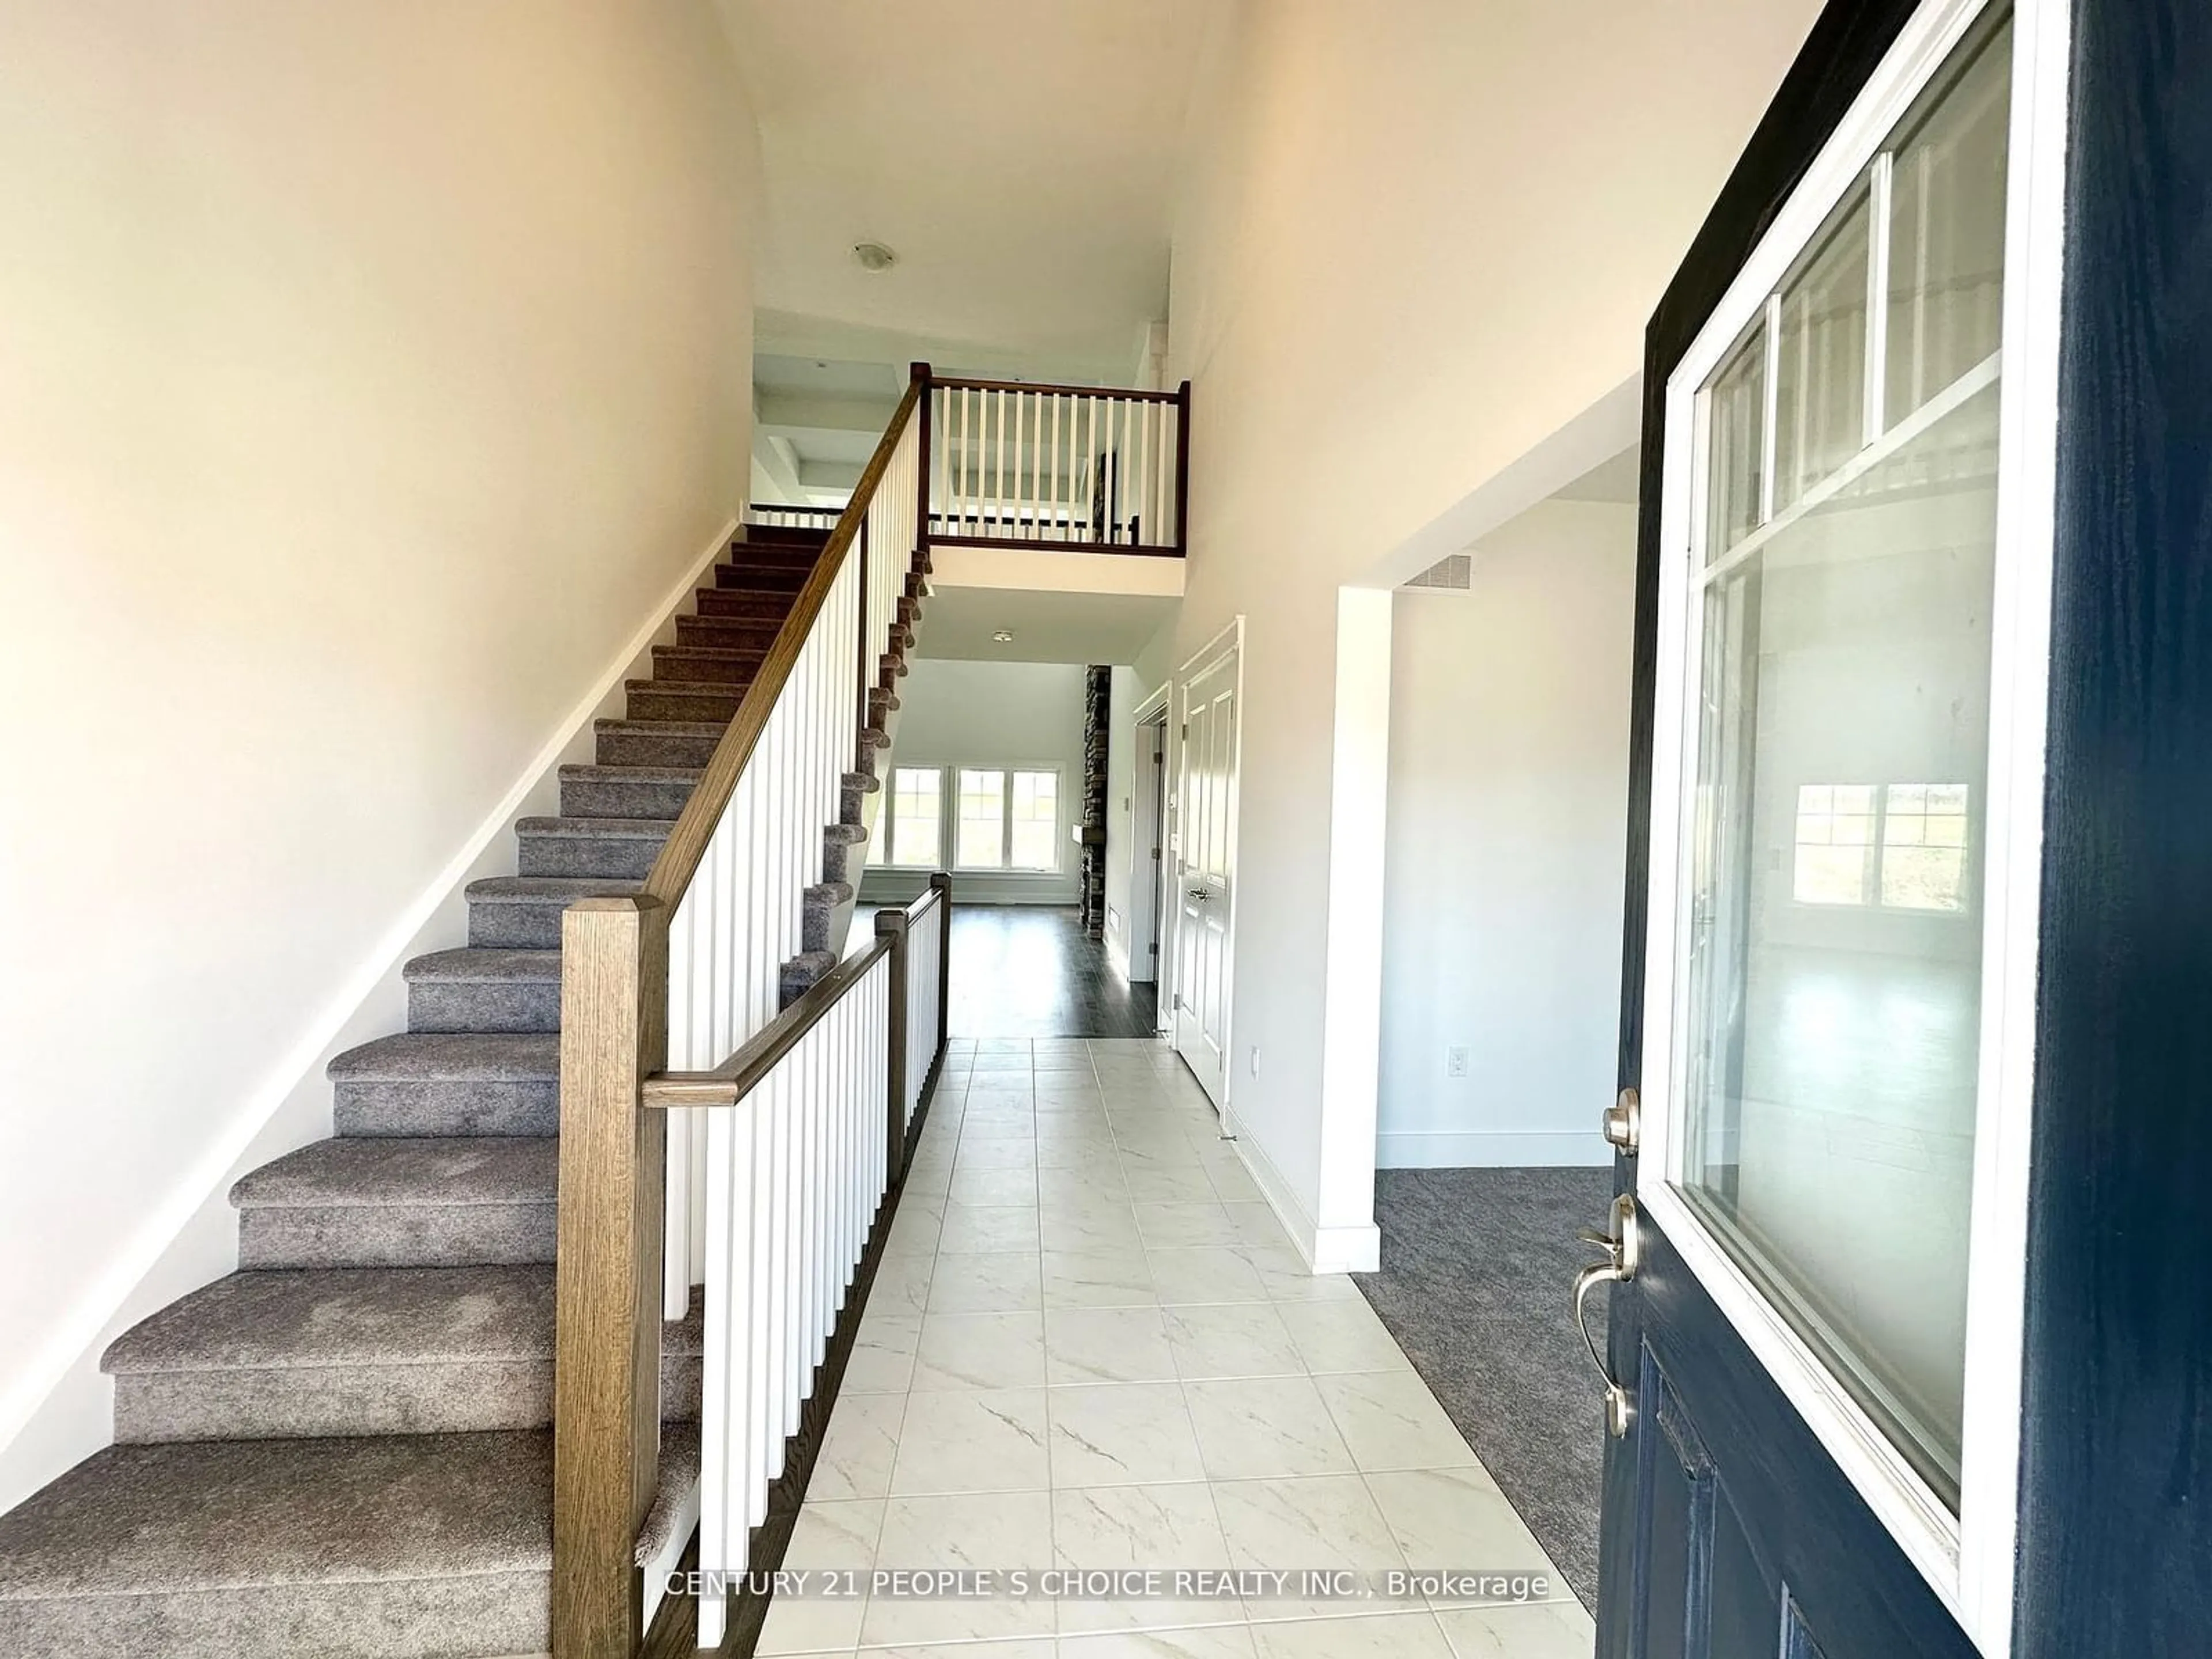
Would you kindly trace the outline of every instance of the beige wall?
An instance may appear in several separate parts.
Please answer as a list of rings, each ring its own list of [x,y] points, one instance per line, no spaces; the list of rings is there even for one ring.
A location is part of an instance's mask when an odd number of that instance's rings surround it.
[[[1241,611],[1248,616],[1232,1086],[1235,1114],[1302,1203],[1319,1204],[1325,953],[1337,586],[1409,575],[1407,542],[1636,374],[1643,325],[1819,9],[1813,0],[1607,0],[1572,6],[1522,0],[1245,0],[1221,34],[1194,121],[1193,166],[1175,246],[1170,380],[1194,380],[1192,551],[1178,659]],[[1248,1064],[1253,1044],[1266,1053],[1259,1079]]]
[[[0,1448],[54,1390],[191,1223],[198,1268],[222,1268],[220,1146],[295,1143],[328,1127],[312,1035],[345,1018],[347,988],[741,502],[749,449],[753,134],[728,46],[707,0],[10,0],[0,24],[0,696],[9,774],[0,795],[0,909],[9,938],[0,1060]],[[80,1398],[13,1476],[82,1444],[101,1413]]]
[[[1626,820],[1636,514],[1628,505],[1552,501],[1516,517],[1476,548],[1468,592],[1402,591],[1395,597],[1379,1132],[1384,1166],[1610,1164],[1612,1153],[1595,1127],[1615,1081]],[[1468,1050],[1465,1075],[1449,1076],[1448,1050]]]

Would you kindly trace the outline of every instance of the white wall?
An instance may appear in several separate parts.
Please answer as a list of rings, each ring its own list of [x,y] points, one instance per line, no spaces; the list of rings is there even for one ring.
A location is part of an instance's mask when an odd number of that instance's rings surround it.
[[[1382,1166],[1599,1164],[1611,1160],[1595,1123],[1613,1091],[1621,954],[1635,526],[1632,507],[1554,501],[1514,520],[1477,548],[1468,593],[1401,592],[1395,603],[1378,1158]],[[1447,1049],[1468,1049],[1467,1076],[1447,1076]]]
[[[0,1003],[0,1507],[106,1438],[107,1397],[90,1364],[107,1332],[235,1262],[223,1192],[235,1170],[329,1131],[320,1059],[475,834],[741,504],[747,478],[754,134],[720,23],[696,0],[396,6],[377,0],[15,1],[0,11],[0,694],[12,780],[0,796],[0,905],[11,939]]]
[[[956,898],[963,902],[1073,905],[1079,898],[1079,864],[1069,830],[1081,810],[1085,667],[1070,664],[996,663],[921,658],[899,684],[900,708],[893,760],[896,766],[1042,765],[1060,769],[1060,868],[1053,872],[954,873]],[[872,867],[864,875],[862,898],[868,903],[905,902],[918,894],[925,878],[907,872]],[[882,849],[872,845],[872,862]],[[949,819],[945,852],[951,852]]]
[[[1394,583],[1437,556],[1416,537],[1634,377],[1644,323],[1818,9],[1816,0],[1697,0],[1543,7],[1499,0],[1397,0],[1352,7],[1324,0],[1243,0],[1223,32],[1204,81],[1176,237],[1168,380],[1194,380],[1190,563],[1176,659],[1243,613],[1246,637],[1233,1113],[1299,1205],[1319,1204],[1325,1075],[1348,1075],[1322,1054],[1338,586]],[[1601,456],[1592,454],[1535,493],[1541,495]],[[1249,1077],[1251,1045],[1266,1053],[1261,1078]],[[1498,527],[1472,525],[1459,544]]]

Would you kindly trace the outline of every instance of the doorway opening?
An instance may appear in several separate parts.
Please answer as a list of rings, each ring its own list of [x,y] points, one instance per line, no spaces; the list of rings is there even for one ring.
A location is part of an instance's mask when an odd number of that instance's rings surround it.
[[[1636,453],[1629,449],[1507,521],[1394,596],[1376,1196],[1382,1270],[1358,1282],[1569,1589],[1595,1607],[1605,1433],[1587,1358],[1565,1314],[1565,1287],[1587,1261],[1574,1237],[1613,1198],[1612,1153],[1597,1131],[1600,1109],[1612,1097],[1620,977],[1635,563]]]

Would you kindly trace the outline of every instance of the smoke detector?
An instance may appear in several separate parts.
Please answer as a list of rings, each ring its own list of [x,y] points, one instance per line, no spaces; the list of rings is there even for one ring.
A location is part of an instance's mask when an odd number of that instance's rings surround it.
[[[872,273],[879,272],[888,269],[896,263],[896,256],[894,251],[884,244],[873,241],[862,241],[854,246],[852,252],[856,262],[865,270]]]

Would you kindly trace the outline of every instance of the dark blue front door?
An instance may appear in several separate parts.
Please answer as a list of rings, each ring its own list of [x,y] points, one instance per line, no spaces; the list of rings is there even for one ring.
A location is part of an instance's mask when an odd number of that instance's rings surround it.
[[[1619,1395],[1607,1472],[1599,1650],[1604,1659],[1941,1659],[2008,1651],[2020,1337],[1984,1310],[2021,1297],[2023,1250],[1989,1221],[2024,1204],[2028,1074],[2015,1064],[2034,991],[2005,950],[2023,890],[2001,875],[2037,849],[2041,757],[2010,716],[2021,687],[2042,696],[2049,568],[2021,550],[2051,540],[2048,476],[2020,442],[2057,350],[2016,290],[2056,266],[2057,230],[2033,193],[2055,158],[2037,128],[2055,88],[2047,7],[2027,0],[1838,0],[1825,14],[1652,322],[1647,347],[1628,921],[1620,1081],[1641,1097],[1637,1134],[1619,1170],[1637,1249],[1612,1292],[1605,1352]]]

